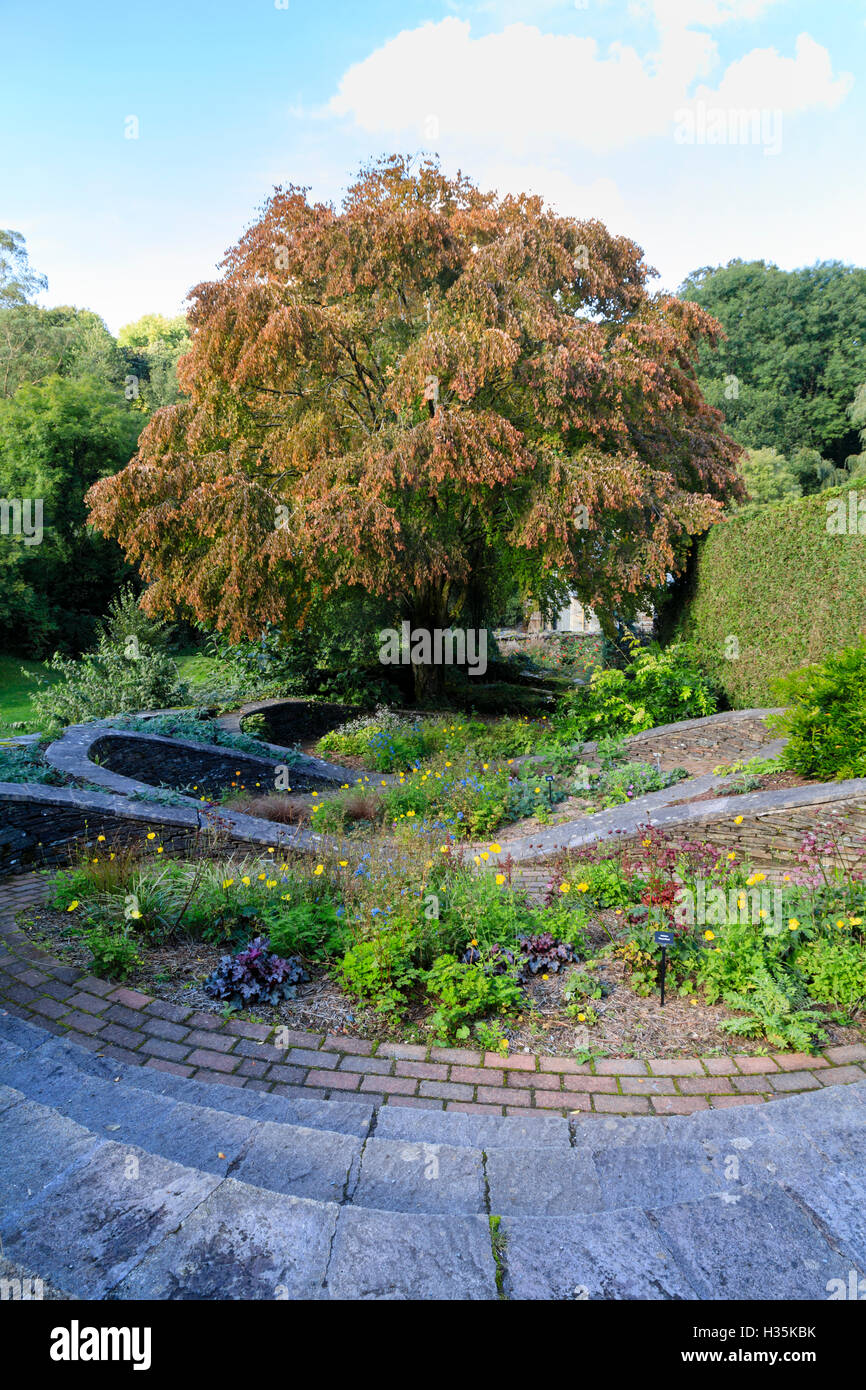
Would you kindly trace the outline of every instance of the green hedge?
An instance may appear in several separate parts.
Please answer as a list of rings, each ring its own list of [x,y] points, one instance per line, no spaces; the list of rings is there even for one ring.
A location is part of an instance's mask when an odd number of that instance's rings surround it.
[[[847,524],[849,492],[866,502],[866,491],[845,486],[794,501],[777,504],[717,525],[700,543],[694,583],[680,627],[681,635],[693,643],[703,664],[718,681],[734,709],[776,704],[773,686],[775,679],[852,644],[866,629],[866,505],[863,509],[863,534],[837,534],[826,529],[837,516],[828,512],[828,503],[842,504],[841,513]],[[736,638],[740,646],[737,660],[725,655],[729,638]]]

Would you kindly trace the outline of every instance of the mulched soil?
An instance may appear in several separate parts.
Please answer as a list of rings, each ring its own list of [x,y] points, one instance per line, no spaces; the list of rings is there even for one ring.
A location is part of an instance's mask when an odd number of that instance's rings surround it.
[[[705,1055],[713,1052],[750,1054],[772,1051],[765,1042],[730,1037],[719,1028],[723,1021],[734,1016],[729,1009],[669,994],[662,1009],[658,994],[642,998],[630,988],[624,962],[606,957],[593,970],[577,966],[600,980],[607,990],[604,999],[589,1001],[600,1021],[589,1029],[567,1016],[563,991],[571,966],[545,980],[539,974],[526,983],[527,1010],[506,1028],[512,1053],[525,1050],[535,1054],[564,1056],[589,1049],[594,1055],[664,1057]],[[261,1006],[236,1016],[297,1029],[364,1037],[373,1040],[415,1040],[425,1037],[424,1022],[430,1010],[418,1007],[411,1010],[403,1026],[398,1029],[342,992],[321,968],[313,968],[310,982],[299,987],[296,999],[274,1007]],[[144,963],[123,982],[167,1002],[218,1014],[220,1007],[201,987],[226,950],[195,940],[180,940],[170,946],[142,949]],[[42,908],[26,910],[19,922],[34,942],[60,952],[84,971],[90,969],[90,953],[70,931],[68,914]],[[610,911],[601,913],[590,929],[590,947],[600,951],[621,929],[621,921]],[[860,1015],[852,1028],[827,1025],[828,1045],[842,1045],[863,1040],[866,1015]]]

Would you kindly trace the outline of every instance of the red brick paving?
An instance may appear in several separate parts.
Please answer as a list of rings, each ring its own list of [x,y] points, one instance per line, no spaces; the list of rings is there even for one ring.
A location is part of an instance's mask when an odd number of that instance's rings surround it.
[[[764,1103],[788,1094],[859,1081],[866,1077],[866,1043],[829,1047],[821,1055],[785,1054],[651,1059],[607,1058],[583,1064],[574,1059],[402,1043],[382,1043],[334,1034],[324,1035],[194,1011],[81,972],[39,950],[13,923],[16,910],[40,902],[45,888],[41,876],[30,874],[0,884],[0,1008],[85,1048],[134,1065],[146,1065],[178,1076],[308,1098],[361,1097],[373,1103],[454,1110],[462,1113],[530,1115],[684,1115],[707,1109]]]

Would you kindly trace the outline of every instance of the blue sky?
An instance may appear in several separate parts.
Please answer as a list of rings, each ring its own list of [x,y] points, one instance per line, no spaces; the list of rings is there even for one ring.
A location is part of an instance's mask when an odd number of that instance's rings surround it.
[[[485,187],[540,192],[566,216],[596,216],[641,243],[667,288],[701,265],[762,256],[787,268],[829,258],[866,264],[866,180],[862,175],[866,116],[866,0],[485,0],[471,3],[400,0],[153,0],[137,7],[98,0],[0,0],[0,43],[6,59],[0,106],[0,224],[25,233],[33,265],[50,278],[45,303],[72,303],[98,311],[113,329],[147,311],[178,312],[191,285],[209,277],[277,181],[309,184],[316,197],[337,201],[364,159],[394,150],[436,150],[448,168],[461,167]],[[138,120],[138,139],[126,138],[129,116]]]

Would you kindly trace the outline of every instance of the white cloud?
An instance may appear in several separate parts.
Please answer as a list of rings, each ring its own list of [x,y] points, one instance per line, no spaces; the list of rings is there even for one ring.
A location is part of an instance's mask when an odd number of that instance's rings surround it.
[[[615,42],[603,53],[595,38],[572,34],[549,34],[527,24],[510,24],[499,32],[473,37],[469,21],[451,17],[402,32],[343,74],[338,91],[321,114],[347,118],[365,134],[398,136],[446,152],[451,145],[470,142],[473,150],[507,148],[520,160],[530,160],[541,151],[583,149],[599,155],[671,132],[675,114],[696,96],[719,105],[779,107],[789,113],[821,106],[836,107],[851,87],[850,76],[834,77],[829,53],[806,34],[798,37],[795,58],[784,58],[775,49],[755,50],[727,67],[714,90],[705,84],[695,94],[694,83],[709,80],[720,65],[713,35],[668,20],[684,0],[653,0],[661,37],[656,52],[643,56],[632,46]],[[755,17],[776,0],[687,0],[690,23],[720,23],[733,18]]]
[[[793,113],[819,107],[836,108],[852,88],[853,75],[844,73],[834,77],[829,53],[806,34],[800,34],[796,41],[794,58],[783,57],[774,49],[755,49],[728,67],[720,84],[713,93],[702,87],[695,93],[698,99],[711,99],[715,105],[727,108],[745,108],[757,106]]]

